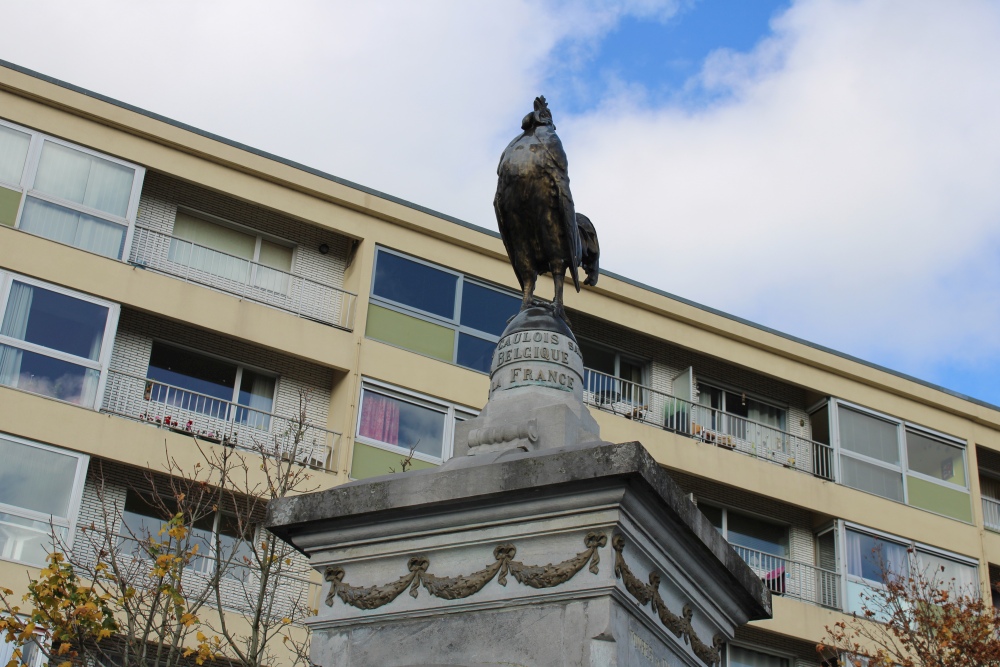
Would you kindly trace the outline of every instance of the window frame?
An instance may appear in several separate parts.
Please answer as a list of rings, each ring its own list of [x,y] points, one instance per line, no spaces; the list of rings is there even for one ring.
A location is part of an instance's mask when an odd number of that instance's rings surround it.
[[[597,348],[615,355],[615,379],[621,380],[627,382],[632,382],[620,376],[622,361],[630,363],[641,368],[642,379],[638,384],[644,387],[648,387],[650,383],[650,361],[637,356],[632,355],[627,352],[588,337],[580,336],[577,340],[582,344],[588,345]],[[591,369],[585,365],[586,370],[594,370],[601,373],[595,369]]]
[[[20,192],[21,196],[13,228],[20,230],[24,207],[29,196],[59,206],[105,220],[124,227],[125,231],[119,255],[113,258],[102,255],[98,256],[125,262],[127,261],[132,241],[142,188],[146,171],[145,167],[27,127],[0,118],[0,124],[16,131],[28,134],[30,138],[20,180],[16,185],[0,180],[0,187]],[[41,155],[45,142],[49,142],[132,169],[134,174],[125,218],[35,190],[34,186]],[[62,244],[93,254],[98,254],[68,244]]]
[[[0,269],[0,323],[5,315],[13,282],[19,282],[108,308],[108,314],[102,339],[100,356],[96,361],[0,334],[0,344],[6,345],[76,365],[99,371],[100,375],[95,394],[93,405],[73,403],[54,397],[4,385],[0,386],[41,396],[69,404],[99,411],[103,399],[120,313],[119,304],[20,274]]]
[[[903,500],[904,505],[966,523],[964,520],[910,504],[907,476],[912,476],[918,479],[939,485],[950,490],[959,491],[969,495],[971,505],[972,497],[969,469],[968,442],[957,437],[841,399],[832,397],[828,399],[830,422],[830,434],[836,454],[835,461],[837,483],[864,493],[870,492],[847,485],[843,482],[841,455],[853,459],[899,473],[902,484]],[[899,459],[899,465],[893,464],[844,448],[840,436],[840,411],[841,407],[893,424],[896,429],[897,452]],[[963,486],[910,469],[906,437],[909,432],[937,441],[961,451],[966,485]],[[893,502],[900,502],[894,499],[872,493],[870,494]],[[813,407],[817,410],[823,407],[818,403]]]
[[[31,520],[55,525],[66,529],[66,535],[65,542],[68,549],[72,548],[82,502],[82,497],[91,456],[87,454],[49,445],[6,433],[0,433],[0,439],[4,439],[20,445],[48,451],[77,459],[77,466],[70,495],[70,500],[65,523],[61,518],[57,520],[56,515],[47,515],[40,512],[3,503],[0,503],[0,512],[10,514]],[[20,560],[2,558],[3,561],[21,563],[39,567],[45,563],[32,563]]]
[[[370,303],[456,331],[450,363],[478,373],[488,374],[488,371],[482,371],[458,363],[458,350],[461,334],[465,334],[494,344],[498,343],[501,337],[460,323],[464,283],[468,282],[477,286],[520,300],[522,296],[511,290],[465,274],[460,272],[384,246],[378,245],[375,250],[375,259],[372,269],[372,282],[369,299]],[[374,290],[374,282],[380,253],[387,253],[457,277],[452,314],[450,319],[412,306],[377,295]]]
[[[791,560],[791,524],[774,520],[773,518],[750,512],[735,510],[724,505],[714,503],[710,501],[704,501],[698,500],[698,506],[711,507],[721,511],[722,515],[722,527],[720,534],[729,544],[728,529],[728,513],[732,511],[745,517],[780,527],[786,529],[786,553],[783,555],[765,553],[776,558],[780,558],[786,560]],[[750,549],[755,551],[759,551],[748,547],[740,547]]]
[[[246,225],[184,205],[178,205],[174,220],[171,224],[170,239],[178,239],[173,232],[176,221],[176,214],[182,214],[253,237],[255,241],[253,257],[249,261],[251,265],[251,274],[248,279],[251,285],[255,285],[256,273],[256,266],[259,265],[293,275],[295,267],[300,255],[300,248],[299,244],[279,236],[266,233]],[[259,259],[263,241],[291,249],[292,253],[289,270],[287,272],[260,264]],[[223,254],[229,254],[211,247],[210,249]]]
[[[457,421],[474,418],[480,414],[477,410],[418,392],[369,378],[363,377],[359,393],[357,413],[354,426],[354,441],[369,446],[374,447],[406,457],[410,455],[410,449],[360,435],[361,423],[364,406],[364,394],[368,390],[444,414],[444,425],[442,435],[442,454],[440,458],[414,451],[413,458],[432,464],[440,465],[451,458],[454,452],[454,430]],[[463,415],[465,419],[459,419],[458,415]]]
[[[271,409],[267,414],[276,416],[277,401],[279,390],[279,382],[282,376],[276,372],[240,362],[224,356],[200,350],[191,346],[156,337],[152,337],[152,343],[172,347],[196,355],[210,358],[236,366],[236,371],[232,399],[219,399],[240,407],[259,412],[254,408],[239,403],[238,399],[244,370],[274,378],[274,388],[271,400]],[[149,377],[149,371],[152,354],[152,346],[150,346],[150,359],[147,359],[145,372],[146,380],[163,384],[167,383]],[[184,387],[178,387],[183,390],[195,393],[201,393]],[[230,416],[231,421],[235,416]]]
[[[733,646],[768,656],[786,661],[788,667],[794,667],[795,663],[795,655],[769,648],[763,648],[759,646],[738,641],[727,642],[724,663],[725,667],[731,667],[730,647]]]
[[[700,399],[702,384],[713,389],[719,390],[722,394],[722,407],[720,411],[751,423],[759,423],[749,418],[730,412],[726,408],[726,393],[745,395],[746,398],[782,411],[784,424],[780,429],[766,424],[759,424],[766,427],[788,433],[788,420],[789,406],[785,404],[779,404],[773,399],[769,399],[755,393],[741,389],[723,382],[718,382],[710,378],[700,379],[696,377],[695,382],[698,393],[698,398]],[[693,403],[698,404],[696,399]]]
[[[981,564],[977,559],[883,531],[849,521],[840,521],[838,540],[840,554],[838,556],[842,562],[844,584],[843,599],[846,607],[847,603],[847,581],[876,588],[885,588],[881,582],[850,574],[846,534],[849,530],[858,533],[867,535],[885,542],[890,542],[907,549],[907,566],[911,573],[915,570],[919,553],[924,552],[958,564],[972,567],[976,573],[977,591],[981,593],[982,579],[980,569]]]
[[[215,574],[216,548],[219,541],[217,537],[223,516],[235,516],[235,514],[221,510],[216,510],[213,515],[211,534],[209,542],[209,553],[205,555],[200,554],[185,566],[186,570],[197,576],[210,577]],[[120,539],[141,541],[142,537],[138,535],[134,538],[125,528],[125,511],[123,502],[118,524],[115,534]],[[253,522],[250,538],[239,538],[253,548],[261,525]],[[235,569],[243,569],[251,567],[234,561],[222,578],[244,581],[246,580],[228,575]],[[130,488],[126,490],[126,497],[130,493],[140,496],[147,505],[154,505],[149,499],[151,494],[137,491]],[[194,565],[199,559],[211,564],[210,569],[204,570]],[[141,515],[166,525],[170,520],[149,515]],[[136,559],[141,559],[147,556],[143,553],[129,553],[123,555]]]

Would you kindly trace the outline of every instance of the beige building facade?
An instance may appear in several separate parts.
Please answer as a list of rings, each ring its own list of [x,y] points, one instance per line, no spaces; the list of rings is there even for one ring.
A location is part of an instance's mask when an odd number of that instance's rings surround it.
[[[196,461],[192,432],[209,441],[280,431],[297,413],[300,395],[308,394],[309,444],[301,459],[323,488],[396,470],[411,453],[414,468],[437,466],[450,456],[455,423],[476,414],[487,398],[489,357],[507,318],[519,305],[516,282],[497,234],[5,63],[0,78],[0,451],[6,461],[56,461],[65,498],[42,506],[28,495],[0,490],[0,583],[15,589],[41,564],[49,519],[69,537],[95,513],[94,469],[100,461],[123,505],[132,480],[163,463],[164,441],[182,464]],[[901,568],[945,567],[949,576],[988,595],[1000,561],[1000,409],[683,300],[619,276],[604,274],[598,286],[568,297],[570,316],[587,364],[584,395],[609,442],[639,441],[665,466],[775,594],[773,619],[741,629],[723,664],[786,667],[818,665],[814,645],[876,579],[868,555],[878,544]],[[27,488],[55,468],[25,463],[14,467]]]

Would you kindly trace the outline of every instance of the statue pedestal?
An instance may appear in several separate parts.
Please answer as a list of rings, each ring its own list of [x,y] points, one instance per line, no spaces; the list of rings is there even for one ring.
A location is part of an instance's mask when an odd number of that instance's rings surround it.
[[[268,513],[269,529],[310,556],[311,564],[324,575],[324,599],[313,625],[312,660],[323,667],[449,665],[637,665],[714,667],[720,663],[720,648],[743,622],[770,616],[770,596],[756,576],[639,443],[598,443],[537,451],[508,450],[491,462],[384,476],[272,503]]]
[[[522,310],[502,334],[492,363],[490,399],[480,416],[457,426],[454,457],[438,469],[414,471],[359,481],[316,493],[274,501],[268,508],[268,529],[304,552],[325,580],[319,615],[312,622],[312,661],[324,667],[464,665],[717,667],[723,648],[740,624],[770,616],[770,595],[754,573],[639,443],[612,444],[600,441],[598,425],[583,403],[583,359],[567,323],[543,307]]]

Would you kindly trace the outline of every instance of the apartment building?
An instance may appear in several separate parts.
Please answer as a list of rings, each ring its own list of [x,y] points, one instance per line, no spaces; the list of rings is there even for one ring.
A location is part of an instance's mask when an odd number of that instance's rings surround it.
[[[99,512],[95,471],[99,468],[124,521],[143,522],[143,503],[134,490],[147,469],[162,466],[165,448],[183,464],[195,461],[194,440],[225,448],[266,433],[278,444],[307,394],[308,446],[296,454],[323,488],[396,470],[411,451],[413,468],[437,466],[451,455],[454,424],[477,414],[487,398],[489,354],[520,301],[500,238],[494,233],[9,64],[0,64],[0,457],[13,463],[0,477],[0,583],[16,590],[44,559],[50,520],[68,541]],[[827,626],[858,607],[860,593],[879,582],[868,555],[877,544],[896,568],[944,567],[949,576],[986,594],[1000,577],[1000,409],[702,306],[608,273],[597,286],[567,300],[587,366],[585,396],[608,442],[640,441],[673,476],[774,593],[774,618],[741,629],[724,658],[728,666],[802,667],[819,665],[814,648]],[[298,585],[319,604],[319,583],[303,569]],[[235,540],[222,513],[208,529]]]

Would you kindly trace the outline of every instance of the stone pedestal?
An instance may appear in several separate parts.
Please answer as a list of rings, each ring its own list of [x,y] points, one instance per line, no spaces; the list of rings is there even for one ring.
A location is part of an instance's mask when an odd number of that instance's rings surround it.
[[[271,530],[303,551],[325,578],[324,601],[313,625],[313,661],[323,666],[510,665],[636,665],[716,667],[722,645],[741,623],[770,616],[770,596],[756,576],[639,443],[598,443],[551,450],[508,453],[497,461],[442,470],[423,470],[362,481],[271,504],[267,520]]]
[[[454,457],[439,469],[414,471],[359,481],[328,490],[273,502],[268,509],[267,528],[302,551],[324,578],[324,601],[312,625],[312,660],[323,667],[408,667],[437,665],[718,667],[724,643],[748,620],[770,617],[770,596],[759,579],[639,443],[612,444],[600,441],[598,425],[583,403],[583,358],[570,328],[546,308],[521,311],[502,334],[492,362],[490,400],[478,418],[457,425]]]

